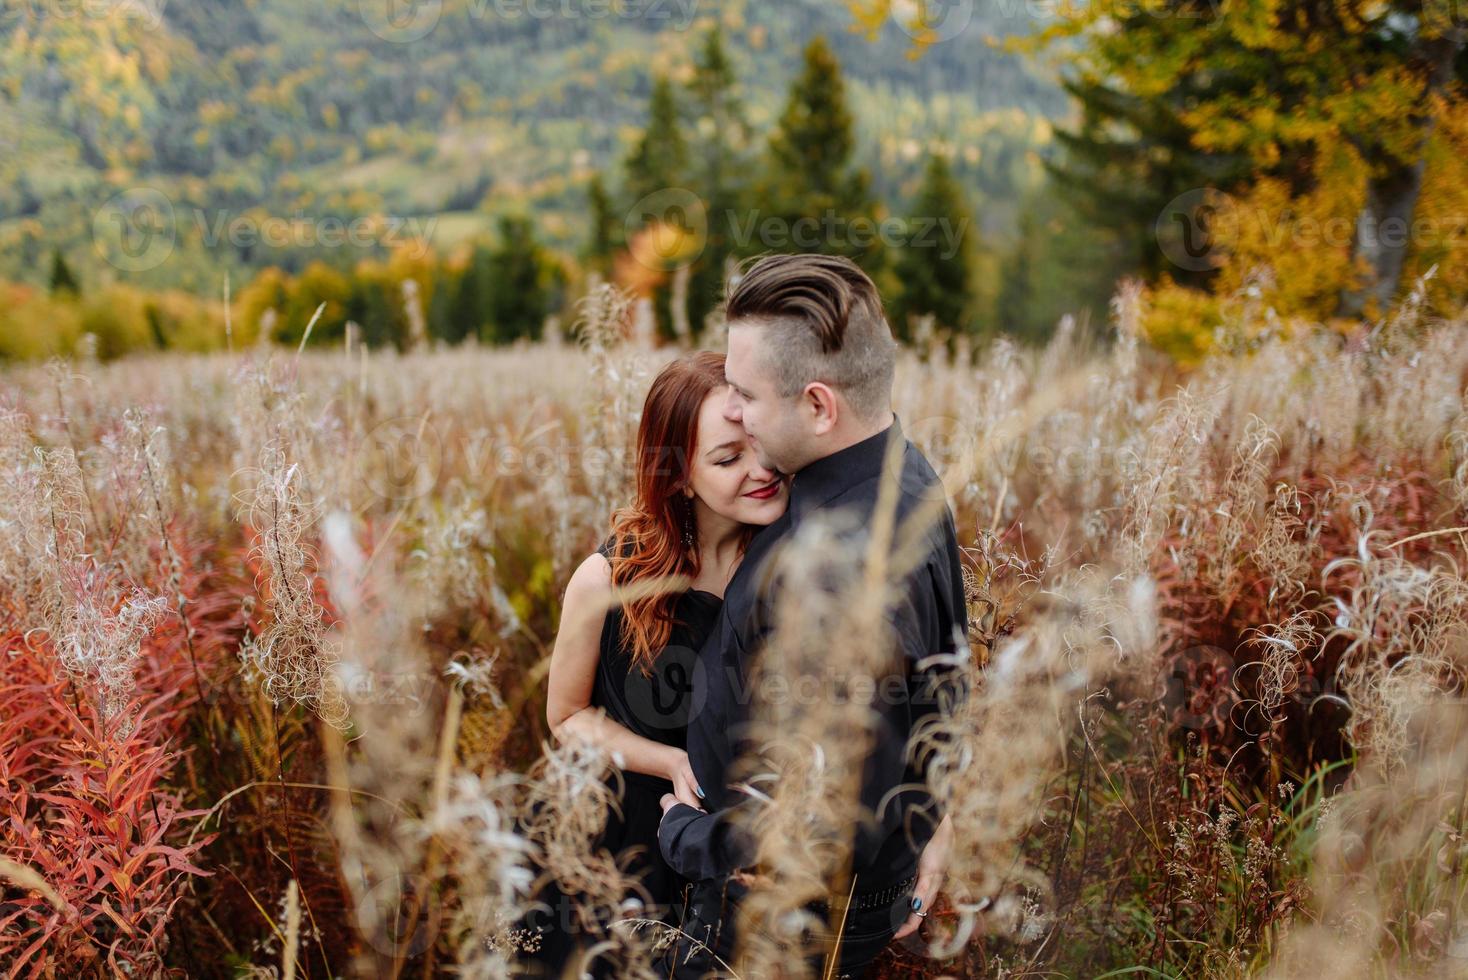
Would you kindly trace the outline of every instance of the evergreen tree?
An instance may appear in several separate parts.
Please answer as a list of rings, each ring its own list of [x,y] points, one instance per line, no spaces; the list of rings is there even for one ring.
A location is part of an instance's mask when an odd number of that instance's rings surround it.
[[[1413,236],[1380,233],[1383,224],[1411,227],[1421,194],[1429,142],[1441,118],[1465,112],[1462,96],[1468,77],[1468,28],[1443,5],[1411,0],[1286,0],[1219,8],[1204,0],[1167,0],[1159,7],[1124,12],[1092,6],[1067,10],[1041,34],[1041,40],[1080,39],[1067,89],[1081,101],[1081,124],[1059,137],[1068,152],[1057,173],[1097,218],[1135,248],[1145,269],[1195,284],[1209,281],[1222,255],[1186,253],[1179,262],[1175,241],[1163,253],[1168,221],[1193,234],[1206,226],[1211,203],[1201,194],[1174,204],[1182,193],[1205,188],[1246,196],[1260,190],[1262,205],[1246,202],[1246,219],[1257,225],[1287,225],[1298,202],[1317,194],[1310,205],[1335,209],[1323,219],[1345,218],[1355,230],[1338,295],[1304,297],[1319,315],[1355,316],[1388,305],[1397,291]],[[1254,249],[1240,265],[1288,263],[1301,244],[1285,233]],[[1315,277],[1333,261],[1322,252],[1316,259]],[[1236,287],[1245,272],[1236,268],[1228,281]],[[1278,185],[1286,190],[1283,206],[1273,196]],[[1322,189],[1336,199],[1321,203]]]
[[[480,337],[482,321],[481,289],[476,258],[477,249],[470,252],[463,267],[444,284],[442,291],[443,299],[435,302],[431,318],[434,335],[450,343],[459,343],[471,336]]]
[[[770,241],[756,235],[755,250],[811,251],[848,256],[873,274],[884,258],[876,227],[877,215],[869,196],[870,174],[851,165],[855,144],[852,116],[846,105],[845,86],[840,67],[823,38],[817,36],[805,48],[803,70],[791,87],[787,102],[769,142],[770,166],[761,200],[771,201],[783,228],[783,240]]]
[[[163,318],[157,303],[149,301],[144,307],[144,315],[149,329],[149,333],[155,349],[160,350],[166,350],[169,346],[163,326]]]
[[[544,321],[549,311],[548,261],[535,239],[531,219],[525,216],[505,215],[498,220],[499,240],[488,256],[488,318],[494,341],[509,342],[523,338],[535,340],[540,338]]]
[[[939,154],[931,154],[914,205],[914,217],[908,224],[906,239],[896,258],[895,270],[900,289],[893,303],[893,327],[902,340],[911,340],[911,318],[931,313],[939,326],[960,332],[971,328],[972,285],[971,279],[972,238],[976,231],[961,189],[953,176],[946,158]]]
[[[350,320],[361,328],[361,341],[370,348],[379,348],[390,344],[400,346],[404,338],[405,317],[401,310],[400,292],[393,288],[396,284],[379,275],[364,274],[360,271],[350,279],[350,291],[346,301],[343,322]],[[313,342],[317,339],[313,331]],[[318,330],[324,324],[318,323]]]
[[[591,227],[588,243],[584,252],[584,258],[588,267],[600,273],[605,280],[611,278],[613,261],[619,238],[619,222],[607,193],[600,174],[594,174],[590,180],[587,191],[587,204]]]
[[[654,82],[649,109],[649,124],[626,160],[626,190],[633,208],[639,207],[650,195],[679,188],[686,189],[689,175],[689,153],[680,125],[678,104],[671,84],[665,76],[658,76]],[[658,335],[667,341],[675,336],[671,306],[671,264],[655,249],[637,252],[638,260],[649,266],[657,278],[652,287],[653,312]],[[674,223],[688,216],[656,213],[661,204],[657,198],[653,198],[653,213],[642,215],[650,223],[658,221]]]
[[[1117,281],[1130,270],[1116,253],[1106,232],[1081,219],[1064,196],[1057,194],[1049,181],[1025,193],[1018,205],[1017,237],[1001,259],[998,275],[998,291],[993,301],[994,329],[1032,343],[1045,343],[1064,314],[1076,314],[1094,323],[1106,323],[1108,306]]]
[[[695,174],[692,188],[706,204],[708,217],[706,246],[691,270],[688,298],[688,316],[696,338],[708,315],[723,301],[725,263],[735,252],[734,223],[745,211],[744,202],[748,199],[747,160],[751,131],[737,92],[738,81],[724,45],[721,27],[716,24],[707,34],[695,61],[695,72],[690,84],[690,100],[695,113]]]
[[[1033,311],[1033,279],[1039,241],[1036,215],[1032,207],[1024,207],[1018,219],[1018,237],[1013,249],[1006,255],[1001,267],[999,291],[995,301],[996,328],[1001,332],[1020,337],[1032,336],[1034,332]]]
[[[1156,219],[1171,202],[1190,190],[1209,186],[1228,192],[1248,179],[1252,168],[1242,154],[1204,152],[1192,144],[1192,131],[1183,116],[1200,99],[1217,98],[1223,84],[1215,74],[1181,77],[1174,88],[1144,97],[1130,93],[1112,80],[1087,75],[1063,80],[1063,86],[1077,101],[1081,111],[1075,129],[1056,128],[1056,141],[1065,153],[1057,160],[1048,158],[1044,163],[1056,187],[1083,219],[1115,236],[1117,249],[1128,256],[1130,266],[1153,280],[1165,272],[1183,283],[1202,285],[1212,276],[1211,268],[1180,268],[1167,259],[1156,236]]]
[[[655,192],[682,185],[688,176],[689,152],[680,124],[678,105],[671,82],[664,76],[658,76],[654,82],[650,101],[648,125],[626,159],[626,191],[634,203]]]
[[[49,292],[54,296],[65,293],[74,298],[80,296],[80,288],[76,279],[59,248],[54,248],[52,252],[52,261],[49,284]]]

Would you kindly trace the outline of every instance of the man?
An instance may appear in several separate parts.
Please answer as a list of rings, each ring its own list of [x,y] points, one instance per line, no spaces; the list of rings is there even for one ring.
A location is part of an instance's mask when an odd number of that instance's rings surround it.
[[[844,890],[813,910],[843,922],[838,976],[860,977],[891,939],[915,932],[938,892],[952,829],[926,790],[923,771],[905,752],[914,729],[936,708],[933,667],[918,667],[923,658],[966,648],[967,617],[953,516],[943,500],[941,484],[927,460],[904,436],[890,405],[896,346],[873,282],[850,260],[813,254],[763,257],[741,278],[726,300],[728,397],[724,417],[742,425],[762,466],[793,474],[789,510],[756,537],[726,591],[719,624],[700,654],[700,676],[708,688],[688,731],[688,759],[706,795],[707,812],[664,797],[659,843],[671,866],[694,882],[676,948],[663,969],[672,977],[718,976],[733,961],[735,908],[748,889],[754,846],[735,810],[759,805],[729,786],[730,767],[746,747],[749,665],[766,640],[779,582],[780,552],[804,521],[841,516],[861,534],[870,530],[887,461],[889,438],[900,448],[894,527],[916,512],[932,515],[923,533],[920,558],[894,589],[898,599],[887,608],[899,696],[876,698],[878,719],[873,748],[861,775],[860,803],[867,818],[853,828],[851,899]]]

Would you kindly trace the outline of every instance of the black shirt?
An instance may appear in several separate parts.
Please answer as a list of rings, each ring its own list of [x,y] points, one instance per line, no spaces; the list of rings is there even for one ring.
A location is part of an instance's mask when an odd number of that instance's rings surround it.
[[[722,876],[753,863],[753,843],[733,808],[751,806],[750,798],[727,785],[731,763],[746,749],[750,662],[768,635],[775,601],[769,583],[778,581],[781,551],[801,522],[824,512],[847,511],[858,520],[848,534],[865,535],[875,512],[889,437],[902,440],[901,471],[896,506],[896,527],[924,507],[933,517],[924,533],[921,558],[896,586],[897,599],[886,612],[896,646],[897,696],[878,696],[873,702],[880,714],[874,749],[864,769],[860,800],[875,822],[854,828],[853,865],[859,893],[882,889],[909,876],[941,815],[926,788],[922,760],[907,760],[907,742],[923,720],[938,709],[938,691],[951,689],[952,672],[941,665],[918,663],[933,654],[967,650],[967,611],[954,521],[941,482],[921,452],[906,439],[896,416],[892,425],[878,434],[806,466],[793,476],[788,512],[756,535],[726,591],[717,627],[701,651],[694,679],[698,709],[690,713],[687,741],[690,764],[706,794],[707,814],[680,803],[666,813],[659,830],[660,846],[671,867],[693,880]],[[895,690],[877,675],[878,691]]]

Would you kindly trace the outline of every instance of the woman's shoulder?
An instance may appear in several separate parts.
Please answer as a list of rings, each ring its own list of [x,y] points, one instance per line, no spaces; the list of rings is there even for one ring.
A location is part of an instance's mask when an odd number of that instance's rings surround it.
[[[563,606],[584,607],[589,611],[595,607],[600,607],[603,612],[608,605],[612,589],[611,567],[606,555],[599,550],[585,558],[573,572],[567,584]]]

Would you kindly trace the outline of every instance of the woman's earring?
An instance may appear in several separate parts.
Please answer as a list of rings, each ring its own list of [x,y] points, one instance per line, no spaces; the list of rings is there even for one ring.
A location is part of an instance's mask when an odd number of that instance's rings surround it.
[[[694,524],[694,511],[690,501],[686,507],[683,525],[683,540],[686,547],[691,550],[695,547],[696,542]]]

